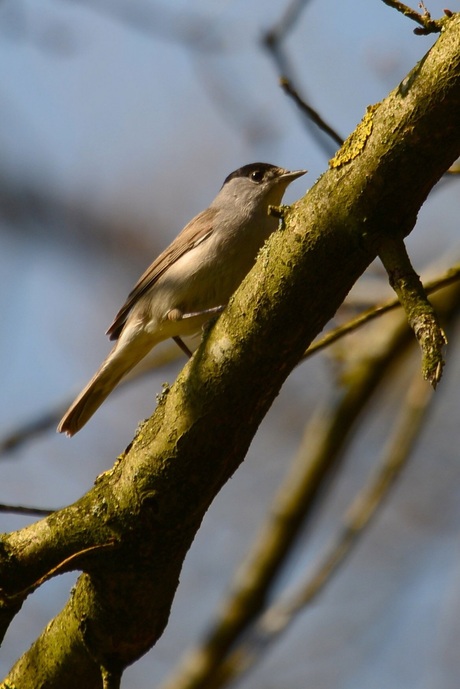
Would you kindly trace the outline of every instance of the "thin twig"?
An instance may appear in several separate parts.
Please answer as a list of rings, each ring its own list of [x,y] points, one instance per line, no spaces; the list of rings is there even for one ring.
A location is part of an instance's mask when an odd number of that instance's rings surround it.
[[[283,14],[276,24],[265,34],[264,41],[267,45],[280,42],[286,38],[288,34],[295,26],[300,17],[301,12],[304,10],[309,1],[310,0],[292,0],[285,9]]]
[[[445,12],[446,16],[438,20],[433,20],[430,15],[423,2],[419,2],[419,6],[423,11],[423,13],[419,13],[398,0],[382,0],[385,4],[395,9],[402,14],[420,25],[423,28],[413,30],[418,35],[426,35],[432,33],[438,33],[441,31],[446,19],[450,16],[448,11]]]
[[[69,405],[64,403],[58,405],[35,418],[29,421],[23,423],[15,429],[6,434],[0,441],[0,455],[8,453],[14,450],[29,439],[35,437],[48,430],[55,427],[58,421]]]
[[[90,546],[72,554],[68,557],[58,563],[57,565],[50,569],[38,579],[22,590],[17,591],[10,595],[3,588],[1,592],[0,605],[5,600],[21,599],[41,586],[47,581],[56,576],[69,571],[80,568],[75,563],[79,564],[82,558],[100,551],[110,549],[117,547],[117,540],[113,538],[106,543],[98,544]]]
[[[0,512],[17,514],[21,515],[36,516],[40,517],[44,516],[48,516],[57,510],[49,509],[32,507],[22,506],[17,506],[4,504],[0,504]]]
[[[402,306],[398,298],[394,298],[379,306],[372,307],[357,316],[343,325],[332,330],[315,343],[312,344],[305,353],[302,360],[306,359],[329,346],[346,335],[351,333],[380,316]],[[424,288],[427,294],[431,294],[452,284],[460,280],[460,266],[454,266],[441,276],[424,284]]]
[[[314,139],[329,158],[336,153],[336,149],[331,146],[329,136],[333,139],[335,145],[340,138],[330,126],[326,124],[316,111],[307,104],[305,97],[300,97],[298,89],[293,86],[296,80],[288,57],[284,47],[285,40],[289,32],[295,25],[301,12],[307,4],[307,0],[294,0],[288,6],[281,18],[271,29],[266,32],[262,39],[262,43],[275,63],[278,74],[283,75],[280,79],[282,86],[289,95],[294,98],[306,117],[306,126]],[[325,132],[329,138],[324,137],[320,132]],[[285,88],[286,83],[290,91]]]
[[[298,92],[287,77],[283,76],[280,79],[280,84],[284,92],[291,97],[299,108],[311,122],[315,124],[340,146],[343,144],[343,139],[331,126],[326,123],[319,113],[301,98]]]
[[[399,238],[388,238],[380,245],[379,256],[389,276],[389,281],[404,309],[409,323],[419,343],[422,354],[422,372],[424,377],[435,388],[441,377],[444,364],[443,353],[443,348],[447,341],[445,334],[439,323],[437,315],[428,299],[423,284],[413,268],[403,240]]]

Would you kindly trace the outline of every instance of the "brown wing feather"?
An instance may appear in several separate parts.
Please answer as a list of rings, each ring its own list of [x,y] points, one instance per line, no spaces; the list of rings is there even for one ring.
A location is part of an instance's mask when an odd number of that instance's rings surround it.
[[[212,233],[214,217],[217,211],[213,209],[206,209],[189,222],[173,241],[154,261],[141,276],[129,295],[125,303],[119,311],[106,333],[113,340],[118,339],[132,308],[141,296],[146,293],[174,262],[197,245]]]

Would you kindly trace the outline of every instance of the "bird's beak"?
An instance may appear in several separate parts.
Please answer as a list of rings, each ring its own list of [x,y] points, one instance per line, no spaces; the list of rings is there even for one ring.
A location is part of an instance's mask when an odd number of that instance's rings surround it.
[[[285,180],[289,183],[298,178],[302,176],[308,172],[307,170],[298,170],[294,171],[285,171],[281,176],[282,179]]]

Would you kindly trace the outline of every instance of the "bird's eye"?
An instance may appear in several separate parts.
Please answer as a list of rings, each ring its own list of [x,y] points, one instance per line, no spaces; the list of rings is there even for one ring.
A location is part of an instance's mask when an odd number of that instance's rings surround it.
[[[252,182],[258,183],[262,182],[264,178],[264,173],[262,170],[258,169],[250,173],[250,178]]]

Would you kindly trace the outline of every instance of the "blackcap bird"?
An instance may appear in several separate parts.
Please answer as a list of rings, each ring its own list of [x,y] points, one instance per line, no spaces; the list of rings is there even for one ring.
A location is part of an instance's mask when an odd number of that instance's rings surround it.
[[[215,314],[220,312],[255,262],[256,255],[267,238],[278,227],[278,219],[269,214],[269,205],[280,205],[286,187],[295,179],[305,174],[306,170],[289,171],[267,163],[254,163],[242,167],[228,176],[219,192],[208,208],[191,220],[167,248],[161,253],[140,278],[106,333],[117,342],[99,369],[62,418],[57,430],[71,436],[81,429],[123,377],[141,361],[156,344],[171,337],[187,352],[181,338],[197,332]]]

